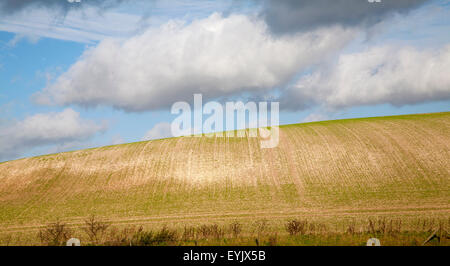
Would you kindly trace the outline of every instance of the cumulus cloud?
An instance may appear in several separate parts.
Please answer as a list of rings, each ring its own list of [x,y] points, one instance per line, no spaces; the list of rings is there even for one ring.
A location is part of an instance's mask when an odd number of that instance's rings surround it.
[[[93,136],[98,132],[106,129],[106,125],[100,125],[92,121],[82,119],[77,112],[69,108],[57,113],[38,114],[28,117],[21,121],[16,122],[11,125],[0,128],[0,160],[14,158],[22,153],[34,148],[47,145],[58,145],[62,146],[71,144],[78,141],[85,140]]]
[[[101,105],[111,106],[128,111],[142,111],[169,108],[175,101],[191,99],[193,93],[202,93],[205,99],[236,94],[244,92],[262,92],[285,85],[296,74],[343,48],[356,34],[354,30],[335,27],[289,36],[273,37],[268,31],[265,22],[242,15],[232,15],[225,18],[216,13],[205,19],[197,20],[189,24],[172,21],[158,28],[151,28],[139,35],[124,41],[119,41],[110,39],[102,41],[98,46],[85,52],[83,56],[66,72],[34,97],[37,102],[43,104],[55,103],[61,105],[74,104],[91,107]]]
[[[430,0],[383,0],[379,3],[371,3],[366,0],[267,0],[262,10],[261,15],[266,21],[272,31],[278,33],[288,33],[297,31],[308,30],[323,26],[327,26],[337,24],[348,26],[365,25],[369,25],[380,22],[385,17],[395,12],[402,13],[406,12]]]
[[[142,139],[143,140],[152,140],[156,139],[167,138],[172,137],[171,128],[171,124],[166,122],[162,122],[157,124],[152,128],[152,129],[148,131]]]
[[[341,55],[336,64],[327,69],[323,69],[301,78],[296,85],[290,88],[284,96],[283,100],[285,105],[295,109],[299,106],[299,102],[304,102],[324,105],[333,109],[364,105],[372,105],[389,103],[398,106],[440,100],[450,100],[450,76],[448,72],[450,68],[450,44],[439,49],[431,50],[421,50],[410,47],[398,47],[390,46],[374,47],[361,52]]]

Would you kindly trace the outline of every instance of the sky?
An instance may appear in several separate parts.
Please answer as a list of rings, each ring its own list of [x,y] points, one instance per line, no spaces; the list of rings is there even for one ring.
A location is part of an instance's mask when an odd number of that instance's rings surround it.
[[[0,162],[24,157],[159,138],[170,137],[170,124],[176,116],[170,112],[171,105],[178,101],[192,102],[194,94],[201,93],[204,101],[280,101],[280,124],[287,124],[336,119],[450,111],[450,0],[384,0],[380,3],[357,0],[276,0],[241,0],[198,1],[176,0],[161,1],[127,0],[83,0],[79,2],[59,0],[2,0],[0,4]]]

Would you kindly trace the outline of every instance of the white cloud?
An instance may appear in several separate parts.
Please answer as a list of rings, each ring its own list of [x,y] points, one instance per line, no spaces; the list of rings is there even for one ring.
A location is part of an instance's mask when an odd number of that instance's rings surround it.
[[[302,120],[301,122],[304,123],[320,121],[324,121],[329,119],[329,117],[325,115],[318,113],[311,113],[303,119]]]
[[[9,16],[0,16],[0,31],[4,31],[16,33],[18,37],[14,38],[16,42],[20,36],[33,36],[34,39],[42,37],[66,40],[85,43],[94,43],[109,37],[121,38],[130,37],[138,31],[142,21],[142,17],[138,15],[128,14],[111,11],[105,12],[100,14],[100,11],[94,8],[86,8],[70,12],[66,16],[56,17],[53,11],[46,9],[30,8]]]
[[[142,139],[143,140],[149,140],[165,138],[172,137],[171,128],[171,124],[166,122],[163,122],[156,124],[152,129],[148,131]]]
[[[22,40],[26,40],[33,44],[37,43],[38,42],[40,38],[38,36],[34,35],[28,35],[20,34],[16,34],[13,39],[9,40],[7,44],[9,47],[13,47]]]
[[[389,103],[398,106],[403,105],[450,99],[450,45],[434,50],[420,50],[410,47],[396,47],[390,46],[374,47],[361,52],[341,55],[337,63],[329,68],[320,70],[302,78],[285,95],[284,101],[293,108],[301,102],[314,103],[324,105],[333,109],[364,105],[372,105]]]
[[[232,15],[225,18],[216,13],[205,19],[197,20],[189,24],[172,21],[158,28],[153,27],[141,34],[131,38],[124,42],[110,39],[102,41],[98,46],[85,52],[79,61],[36,96],[37,102],[42,104],[55,103],[60,105],[77,104],[83,106],[106,105],[129,111],[141,111],[165,108],[179,100],[191,99],[193,93],[203,93],[205,98],[212,98],[245,92],[261,92],[285,85],[297,73],[329,56],[343,47],[355,34],[355,30],[334,27],[290,36],[276,37],[270,35],[264,22],[244,15]]]
[[[92,121],[82,119],[77,112],[69,108],[61,112],[57,113],[38,114],[28,117],[21,121],[16,122],[9,126],[0,128],[0,159],[13,158],[31,149],[42,146],[49,145],[59,145],[62,147],[69,145],[78,141],[85,140],[93,136],[98,132],[106,129],[106,125],[100,125]]]
[[[46,147],[38,148],[32,152],[30,156],[31,156],[43,154],[51,154],[64,152],[72,150],[78,150],[92,148],[97,146],[99,145],[96,145],[92,142],[88,140],[76,140],[74,141],[70,141],[61,143],[57,143],[50,146],[51,147]]]
[[[111,145],[116,145],[125,143],[125,141],[120,134],[115,134],[117,135],[112,136],[111,141]]]
[[[2,10],[2,0],[0,4],[0,30],[27,36],[33,36],[66,40],[91,44],[109,37],[118,38],[126,38],[130,37],[149,25],[160,25],[175,17],[189,20],[200,17],[206,17],[215,11],[226,11],[237,4],[227,0],[221,1],[192,1],[186,0],[146,1],[101,1],[83,0],[79,3],[71,4],[64,0],[55,0],[51,3],[47,0],[43,0],[38,3],[34,0],[27,0],[27,3],[15,4],[6,4],[6,9]],[[10,0],[10,2],[19,2],[16,0]]]

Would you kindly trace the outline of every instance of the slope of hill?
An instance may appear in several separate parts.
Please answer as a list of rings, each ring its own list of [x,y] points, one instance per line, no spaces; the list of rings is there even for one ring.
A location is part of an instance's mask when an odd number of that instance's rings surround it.
[[[280,130],[280,145],[273,149],[261,149],[257,138],[211,138],[181,137],[96,148],[0,163],[0,230],[20,230],[53,221],[57,218],[75,222],[91,214],[99,215],[117,223],[147,222],[152,223],[169,223],[256,218],[285,219],[290,216],[337,218],[374,215],[437,216],[448,216],[450,211],[450,112],[441,113],[329,121],[282,126]]]

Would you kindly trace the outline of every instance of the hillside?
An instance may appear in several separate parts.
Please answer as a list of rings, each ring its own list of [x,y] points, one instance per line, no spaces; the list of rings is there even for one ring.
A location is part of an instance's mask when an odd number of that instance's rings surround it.
[[[273,149],[260,149],[258,138],[204,138],[182,137],[103,147],[11,161],[0,164],[0,231],[25,230],[59,218],[74,223],[94,213],[116,223],[166,223],[173,224],[186,222],[265,218],[282,220],[292,216],[329,219],[342,219],[372,215],[448,217],[450,212],[450,112],[441,113],[329,121],[282,126],[280,130],[280,145]]]

